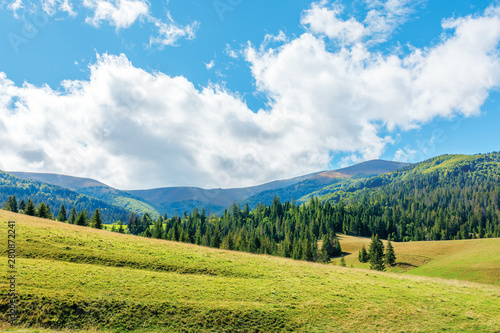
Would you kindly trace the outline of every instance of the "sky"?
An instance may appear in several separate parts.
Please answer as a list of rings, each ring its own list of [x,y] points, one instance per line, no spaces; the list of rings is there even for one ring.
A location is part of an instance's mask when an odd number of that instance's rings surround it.
[[[229,188],[255,185],[329,169],[334,169],[377,158],[405,162],[417,162],[442,154],[472,154],[499,151],[500,51],[500,3],[496,1],[461,0],[357,0],[353,1],[255,0],[0,0],[0,170],[56,173],[93,178],[120,189],[141,189],[171,186],[195,186],[205,188]]]

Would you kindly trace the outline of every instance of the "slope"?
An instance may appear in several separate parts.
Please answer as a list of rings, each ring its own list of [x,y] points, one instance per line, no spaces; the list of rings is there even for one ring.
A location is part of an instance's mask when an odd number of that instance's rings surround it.
[[[253,195],[265,191],[274,191],[284,187],[290,186],[312,177],[317,174],[311,174],[284,180],[279,180],[252,187],[223,189],[205,189],[194,187],[170,187],[142,190],[129,190],[128,193],[152,203],[158,207],[160,212],[164,213],[181,215],[185,212],[189,212],[196,208],[201,209],[203,207],[211,213],[220,214],[230,205],[234,202],[240,202]]]
[[[0,203],[6,202],[9,196],[15,195],[18,201],[32,199],[36,205],[43,202],[49,206],[53,215],[57,216],[60,206],[64,204],[68,212],[74,207],[78,212],[86,209],[91,214],[98,208],[101,212],[103,220],[107,222],[114,222],[121,218],[124,220],[130,215],[130,211],[83,194],[78,193],[70,189],[32,180],[21,179],[10,174],[0,171]]]
[[[18,320],[24,324],[78,331],[91,328],[118,331],[152,332],[157,331],[304,331],[310,332],[355,331],[471,331],[494,332],[500,325],[500,287],[398,275],[294,261],[280,258],[217,250],[184,244],[117,234],[0,211],[0,233],[7,235],[7,220],[16,220],[17,268],[17,291],[19,295]],[[8,300],[3,297],[0,301],[0,317],[5,323]],[[6,265],[6,237],[2,237],[1,246],[2,265]],[[0,290],[7,290],[7,279],[0,281]]]
[[[328,194],[332,188],[345,186],[352,183],[353,179],[363,179],[397,170],[410,165],[406,163],[378,160],[371,160],[348,167],[336,170],[325,171],[313,174],[300,182],[281,188],[263,191],[252,196],[242,202],[246,204],[248,203],[251,208],[255,208],[260,203],[270,205],[274,196],[279,196],[282,202],[289,201],[293,198],[299,203],[306,203],[312,195],[318,196],[318,190],[328,188]]]
[[[111,205],[117,206],[129,211],[141,214],[148,213],[154,217],[157,217],[159,213],[153,205],[144,200],[129,193],[119,190],[93,179],[76,177],[58,174],[44,173],[12,172],[8,173],[23,179],[38,181],[62,187],[68,188],[77,192],[103,201]]]
[[[386,271],[403,273],[415,275],[453,279],[489,284],[500,286],[500,238],[493,238],[489,239],[455,240],[450,241],[400,242],[391,242],[397,254],[397,265],[393,267],[388,267]],[[340,242],[343,250],[346,254],[345,259],[348,266],[352,265],[357,268],[369,268],[369,263],[359,263],[358,258],[358,253],[364,245],[367,250],[371,240],[368,238],[340,235]]]

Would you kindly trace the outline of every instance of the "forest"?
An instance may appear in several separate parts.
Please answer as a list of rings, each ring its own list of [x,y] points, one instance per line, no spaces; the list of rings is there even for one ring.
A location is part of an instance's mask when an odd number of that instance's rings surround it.
[[[300,205],[293,200],[282,203],[277,195],[270,205],[259,204],[251,211],[247,203],[242,207],[235,202],[219,216],[206,213],[204,208],[168,218],[167,214],[154,219],[147,213],[140,215],[132,212],[127,221],[120,220],[112,230],[142,236],[196,244],[204,246],[255,253],[268,254],[301,260],[325,262],[343,253],[336,237],[337,233],[367,237],[377,235],[382,239],[391,239],[398,242],[500,237],[500,198],[499,169],[500,154],[494,153],[469,159],[444,157],[439,157],[390,173],[359,180],[330,197],[311,197],[308,203]],[[89,215],[86,211],[78,213],[73,208],[69,222],[89,226]],[[10,197],[4,208],[9,210]],[[60,221],[67,219],[58,217]]]

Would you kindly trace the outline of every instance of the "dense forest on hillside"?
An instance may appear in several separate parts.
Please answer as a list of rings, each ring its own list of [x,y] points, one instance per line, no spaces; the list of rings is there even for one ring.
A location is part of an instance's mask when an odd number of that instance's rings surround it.
[[[128,227],[131,233],[151,237],[191,243],[205,246],[256,253],[270,254],[311,261],[326,261],[330,258],[341,254],[340,245],[336,238],[332,214],[332,206],[328,204],[322,204],[317,200],[312,200],[309,205],[296,206],[293,201],[282,204],[277,196],[270,206],[260,205],[250,212],[248,204],[242,209],[236,203],[231,206],[220,217],[206,215],[204,209],[200,211],[196,209],[188,215],[185,213],[182,217],[176,216],[166,219],[160,218],[153,222],[147,214],[140,218],[132,214],[128,222]],[[318,249],[318,238],[323,240],[322,248]]]
[[[359,182],[343,191],[339,191],[322,198],[323,200],[338,201],[337,209],[341,210],[344,217],[342,221],[335,224],[339,231],[352,235],[369,236],[377,233],[383,238],[391,237],[398,241],[466,239],[477,237],[500,237],[500,153],[471,156],[441,156],[391,173],[378,176]]]
[[[205,209],[195,209],[191,212],[169,218],[166,214],[155,219],[148,214],[141,215],[133,213],[124,222],[132,234],[197,244],[211,247],[281,256],[312,261],[327,261],[332,257],[341,255],[340,245],[336,238],[336,232],[367,237],[378,235],[382,238],[397,241],[444,240],[492,237],[500,237],[500,152],[482,155],[467,156],[461,155],[444,155],[389,173],[367,178],[351,178],[335,185],[337,190],[328,193],[329,186],[316,193],[322,196],[311,197],[306,204],[299,205],[293,200],[282,203],[279,197],[275,196],[271,205],[260,204],[254,209],[234,203],[219,216],[206,214]],[[70,191],[61,188],[57,189],[49,188],[43,198],[35,197],[33,201],[42,200],[53,206],[52,200],[57,200],[58,191]],[[11,191],[21,191],[21,197],[29,197],[33,185],[28,184],[14,184]],[[65,193],[65,197],[71,197],[71,193]],[[84,205],[79,210],[88,208]],[[319,239],[322,245],[318,248]]]
[[[15,196],[18,202],[32,200],[36,206],[43,203],[48,206],[53,214],[57,214],[59,208],[63,205],[70,210],[74,207],[77,211],[83,211],[94,212],[97,208],[101,212],[103,220],[110,223],[117,220],[126,218],[130,215],[130,211],[107,203],[89,196],[78,193],[70,189],[35,181],[22,179],[0,171],[0,203],[5,203],[10,196]]]
[[[256,253],[266,253],[306,260],[324,260],[329,256],[317,248],[316,241],[322,239],[332,243],[325,246],[336,245],[335,232],[368,237],[376,234],[385,239],[390,238],[396,241],[441,240],[492,237],[500,237],[500,153],[486,155],[466,156],[441,156],[391,173],[365,179],[350,180],[347,187],[320,199],[312,197],[307,204],[299,206],[292,202],[281,203],[279,198],[275,197],[271,206],[258,205],[256,209],[250,211],[247,204],[243,209],[235,203],[220,216],[206,216],[204,210],[200,213],[196,208],[192,213],[152,222],[148,216],[130,218],[129,225],[130,232],[147,236]],[[340,255],[340,248],[329,252],[330,256]]]

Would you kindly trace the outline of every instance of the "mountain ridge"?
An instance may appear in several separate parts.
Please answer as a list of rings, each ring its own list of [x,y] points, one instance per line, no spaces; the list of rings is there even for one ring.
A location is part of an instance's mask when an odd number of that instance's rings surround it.
[[[126,209],[138,213],[147,212],[155,216],[166,213],[170,215],[176,214],[181,215],[186,211],[191,211],[195,208],[200,209],[204,207],[210,212],[218,214],[223,212],[226,208],[234,202],[248,203],[253,209],[259,202],[270,203],[274,192],[284,192],[280,189],[287,189],[292,195],[284,195],[285,199],[306,191],[324,186],[341,179],[347,178],[362,174],[378,174],[388,172],[409,165],[405,163],[381,160],[371,160],[336,170],[321,171],[287,179],[277,180],[249,187],[220,189],[222,188],[206,189],[198,187],[164,187],[140,190],[120,190],[94,179],[77,177],[52,173],[8,172],[20,178],[35,180],[58,186],[66,187],[81,193],[114,205],[122,206]]]

